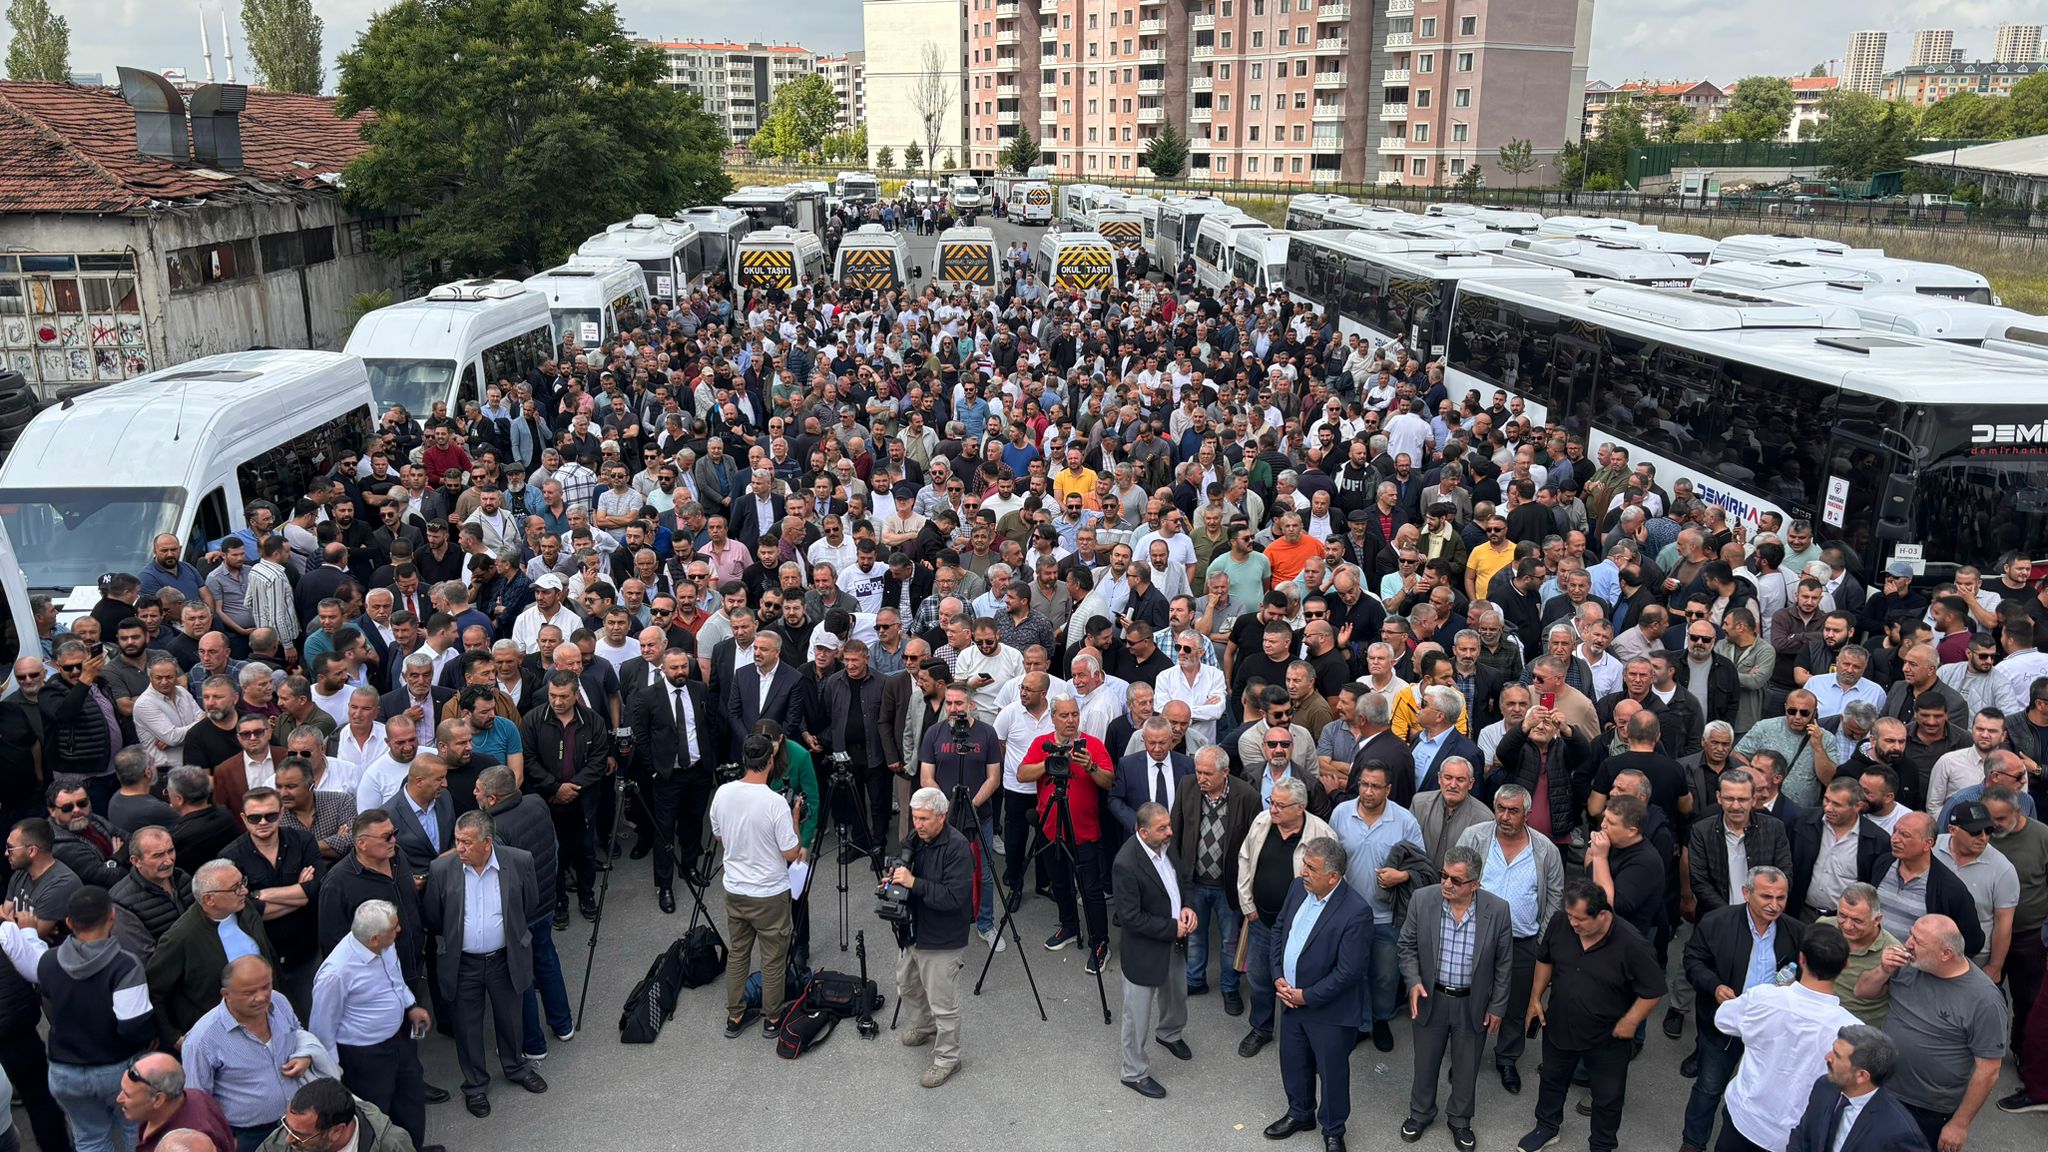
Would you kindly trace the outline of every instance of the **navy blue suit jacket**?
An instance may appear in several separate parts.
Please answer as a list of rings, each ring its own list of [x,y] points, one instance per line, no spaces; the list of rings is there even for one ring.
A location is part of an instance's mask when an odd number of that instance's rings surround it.
[[[1862,1108],[1841,1152],[1929,1152],[1927,1143],[1914,1119],[1890,1092],[1880,1087]],[[1790,1134],[1786,1152],[1833,1152],[1827,1131],[1840,1091],[1823,1075],[1811,1087],[1805,1113]]]
[[[1305,1023],[1322,1024],[1355,1030],[1361,1025],[1360,981],[1364,978],[1374,920],[1370,905],[1346,882],[1340,882],[1312,929],[1297,961],[1295,985],[1304,993],[1303,1007],[1286,1009]],[[1284,956],[1288,935],[1308,892],[1299,877],[1292,882],[1279,917],[1269,935],[1272,971],[1277,979],[1284,973]]]
[[[776,721],[791,739],[799,738],[804,729],[806,702],[802,674],[786,661],[778,661],[770,684],[765,707],[761,707],[759,670],[750,664],[735,671],[725,701],[726,712],[733,738],[731,747],[743,747],[745,739],[759,720],[765,718]]]
[[[1108,803],[1112,813],[1127,833],[1134,832],[1136,809],[1152,799],[1151,760],[1143,750],[1123,756],[1116,764],[1112,787],[1109,792]],[[1171,752],[1167,759],[1169,776],[1175,784],[1177,797],[1181,780],[1194,774],[1192,758],[1180,752]]]
[[[1441,765],[1447,759],[1454,756],[1464,757],[1472,766],[1475,774],[1480,773],[1487,759],[1474,741],[1454,728],[1448,732],[1422,781],[1416,787],[1416,794],[1439,789],[1438,777]],[[1408,767],[1412,778],[1412,760]]]

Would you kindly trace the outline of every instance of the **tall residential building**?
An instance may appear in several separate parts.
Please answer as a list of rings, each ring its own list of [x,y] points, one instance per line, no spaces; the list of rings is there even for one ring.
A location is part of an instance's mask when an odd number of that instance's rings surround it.
[[[1950,62],[1954,47],[1954,32],[1949,29],[1920,29],[1913,34],[1912,53],[1909,65],[1913,67],[1945,65]]]
[[[1085,180],[1139,177],[1143,152],[1169,122],[1190,138],[1190,174],[1194,179],[1429,183],[1456,178],[1474,164],[1491,165],[1501,146],[1519,138],[1532,141],[1540,175],[1565,141],[1577,138],[1584,91],[1584,28],[1593,0],[1467,0],[1451,8],[1436,0],[1020,0],[968,0],[969,138],[973,165],[991,167],[1021,125],[1033,125],[1042,155],[1058,175]],[[1035,42],[1037,68],[1023,65]]]
[[[742,143],[755,133],[777,86],[815,71],[816,55],[798,46],[707,42],[653,42],[667,57],[668,70],[662,81],[666,86],[696,92],[701,96],[706,111],[718,118],[730,139]]]
[[[1997,26],[1996,31],[1993,62],[2004,64],[2026,64],[2038,62],[2042,57],[2042,25],[2002,23]]]
[[[2048,70],[2048,62],[2035,61],[2004,63],[1985,61],[1897,70],[1884,78],[1882,94],[1884,98],[1923,107],[1935,104],[1961,91],[1988,97],[2010,96],[2013,87],[2021,81]]]
[[[939,153],[926,161],[933,166],[950,150],[959,166],[967,166],[965,115],[964,110],[967,74],[963,0],[865,0],[863,6],[866,100],[870,165],[886,146],[900,164],[907,145],[915,141],[920,150],[928,150],[927,114],[931,114]],[[928,82],[943,90],[943,99],[922,100],[918,93]]]
[[[1880,30],[1866,30],[1851,33],[1842,69],[1842,88],[1859,91],[1875,96],[1881,94],[1884,78],[1888,33]]]
[[[827,79],[839,101],[839,131],[851,132],[866,119],[865,66],[865,52],[853,51],[837,57],[819,56],[816,61],[817,72]]]

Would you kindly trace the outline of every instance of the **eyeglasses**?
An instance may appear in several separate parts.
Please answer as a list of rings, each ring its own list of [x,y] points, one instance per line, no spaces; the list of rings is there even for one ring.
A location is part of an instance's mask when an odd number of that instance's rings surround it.
[[[1814,710],[1786,708],[1784,715],[1788,717],[1809,718],[1814,715]]]
[[[1478,883],[1477,877],[1466,877],[1462,878],[1450,875],[1445,873],[1442,877],[1442,882],[1445,887],[1463,887]]]
[[[267,730],[253,730],[249,731],[238,731],[238,738],[245,740],[258,739],[264,739],[267,735]]]
[[[1196,647],[1189,645],[1176,645],[1176,651],[1181,654],[1197,654],[1200,650]]]
[[[294,1148],[310,1148],[331,1129],[323,1126],[308,1134],[301,1134],[286,1125],[284,1128],[287,1146]]]
[[[1714,642],[1715,637],[1711,635],[1689,635],[1688,639],[1691,643],[1700,644],[1709,644]]]
[[[672,610],[666,609],[650,608],[650,615],[658,617],[669,616],[672,614]]]
[[[249,890],[249,885],[245,879],[230,888],[223,889],[217,888],[202,894],[207,895],[246,894]]]
[[[1282,749],[1291,748],[1292,744],[1291,738],[1283,740],[1269,740],[1265,742],[1265,747]]]

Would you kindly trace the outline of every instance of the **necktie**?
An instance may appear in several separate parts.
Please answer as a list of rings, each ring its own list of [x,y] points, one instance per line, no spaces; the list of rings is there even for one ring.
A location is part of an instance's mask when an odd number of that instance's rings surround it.
[[[1840,1144],[1840,1126],[1850,1102],[1846,1095],[1838,1095],[1829,1119],[1822,1147],[1825,1152],[1833,1152]]]
[[[689,758],[689,750],[687,733],[684,729],[684,718],[683,687],[673,687],[675,722],[678,732],[683,738],[679,740],[678,751],[679,761],[686,766]]]
[[[1154,762],[1154,801],[1165,807],[1168,803],[1167,780],[1164,762]]]

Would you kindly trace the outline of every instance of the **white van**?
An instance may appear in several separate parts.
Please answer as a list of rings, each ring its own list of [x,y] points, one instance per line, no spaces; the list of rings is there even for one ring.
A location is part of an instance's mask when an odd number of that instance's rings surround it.
[[[1506,249],[1507,254],[1531,263],[1565,270],[1580,278],[1612,280],[1645,287],[1687,287],[1701,268],[1677,254],[1644,250],[1598,240],[1570,237],[1514,236]]]
[[[1194,251],[1197,279],[1200,285],[1213,291],[1219,291],[1228,285],[1232,276],[1232,248],[1236,234],[1246,229],[1266,227],[1264,222],[1240,211],[1231,210],[1206,216],[1198,228]]]
[[[683,210],[675,213],[675,219],[696,229],[701,249],[701,260],[707,280],[722,273],[729,275],[737,245],[752,229],[751,219],[743,212],[723,205],[704,205]]]
[[[864,224],[843,236],[835,257],[834,281],[844,285],[877,293],[901,289],[910,283],[912,274],[908,260],[908,239],[904,233],[887,231],[881,224]]]
[[[1034,264],[1037,279],[1046,286],[1073,292],[1094,291],[1108,292],[1120,284],[1115,249],[1108,241],[1095,233],[1077,232],[1049,233],[1041,237]]]
[[[986,194],[982,186],[972,175],[953,176],[949,184],[949,205],[953,214],[963,216],[971,212],[978,213],[987,209]]]
[[[38,636],[29,604],[29,593],[22,569],[4,527],[0,525],[0,659],[6,660],[6,667],[0,670],[0,696],[10,692],[16,687],[12,674],[12,666],[19,656],[33,654],[24,646],[28,638]]]
[[[943,291],[965,291],[981,296],[993,294],[999,285],[1001,253],[992,230],[987,227],[957,227],[946,230],[938,237],[934,260],[932,282]]]
[[[723,205],[746,214],[753,230],[788,226],[816,233],[823,232],[825,217],[825,185],[801,182],[778,187],[746,186],[739,188],[722,200]]]
[[[114,571],[139,573],[150,563],[154,537],[168,533],[183,542],[186,559],[196,562],[219,540],[246,525],[246,507],[261,499],[288,513],[315,479],[333,467],[338,447],[360,452],[373,423],[371,384],[362,359],[349,354],[298,350],[267,350],[204,357],[110,386],[38,413],[0,467],[0,526],[11,541],[25,587],[57,596],[64,611],[85,611],[98,601],[99,575]]]
[[[1154,258],[1158,267],[1171,275],[1176,275],[1182,263],[1192,252],[1201,222],[1211,214],[1234,212],[1232,207],[1220,199],[1209,197],[1169,196],[1160,199],[1154,239]]]
[[[1140,212],[1122,196],[1106,195],[1092,200],[1084,222],[1085,229],[1096,233],[1109,240],[1120,249],[1140,247],[1145,241],[1145,221]]]
[[[398,303],[362,316],[353,328],[343,350],[362,359],[379,412],[400,406],[417,419],[427,419],[437,403],[453,414],[465,399],[482,399],[484,383],[521,378],[557,353],[547,298],[516,281],[476,279],[437,286],[421,298]]]
[[[808,284],[830,272],[830,262],[822,243],[814,233],[793,228],[779,227],[754,231],[740,241],[734,259],[734,284],[738,289],[773,288],[787,291]]]
[[[593,348],[642,324],[650,308],[645,272],[627,259],[573,257],[565,263],[524,280],[526,287],[539,292],[548,300],[555,341],[559,347],[573,337],[583,349]]]
[[[1015,223],[1029,225],[1033,224],[1044,225],[1052,223],[1054,213],[1054,199],[1052,186],[1045,180],[1016,180],[1009,186],[1007,203],[1009,218]]]
[[[834,180],[834,193],[841,202],[848,205],[866,205],[875,203],[879,200],[880,190],[879,182],[874,173],[865,171],[840,171]]]
[[[1715,247],[1710,262],[1759,261],[1787,258],[1804,258],[1815,254],[1838,257],[1854,254],[1883,256],[1883,249],[1858,249],[1840,242],[1807,236],[1784,234],[1742,234],[1722,239]]]
[[[1251,228],[1236,232],[1231,254],[1231,269],[1234,277],[1262,294],[1283,290],[1290,234],[1287,230],[1268,228]]]
[[[594,235],[578,246],[577,256],[598,259],[624,259],[643,269],[647,292],[652,299],[670,303],[701,285],[706,275],[702,242],[693,224],[643,213],[626,221],[609,225],[605,232]]]
[[[1285,227],[1293,231],[1309,231],[1323,229],[1330,226],[1325,222],[1327,214],[1331,209],[1353,204],[1352,198],[1346,195],[1325,193],[1301,193],[1289,198],[1283,220]]]
[[[1057,214],[1062,228],[1086,231],[1088,214],[1098,199],[1115,194],[1115,190],[1103,185],[1081,183],[1061,186],[1058,190]]]

